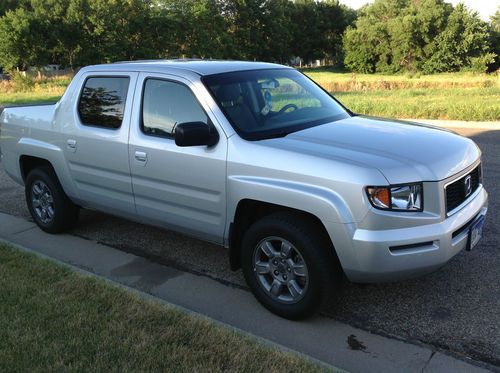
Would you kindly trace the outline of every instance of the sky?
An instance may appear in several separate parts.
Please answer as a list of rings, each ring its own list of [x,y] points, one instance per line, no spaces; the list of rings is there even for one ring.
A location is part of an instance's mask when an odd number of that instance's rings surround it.
[[[469,8],[478,12],[483,20],[489,21],[490,16],[494,14],[500,5],[500,0],[446,0],[446,2],[450,2],[455,5],[460,2],[464,3]],[[367,0],[340,0],[340,2],[349,6],[355,9],[359,8],[363,5],[373,1]]]

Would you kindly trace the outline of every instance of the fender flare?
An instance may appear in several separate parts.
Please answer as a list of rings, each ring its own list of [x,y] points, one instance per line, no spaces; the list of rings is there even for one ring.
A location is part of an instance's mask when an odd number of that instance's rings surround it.
[[[38,158],[45,160],[51,164],[65,193],[71,198],[77,197],[76,189],[73,184],[65,159],[63,150],[59,147],[53,144],[26,137],[22,137],[18,142],[18,158],[20,162],[22,156],[26,156]],[[22,175],[21,168],[21,164],[19,164],[19,174]]]

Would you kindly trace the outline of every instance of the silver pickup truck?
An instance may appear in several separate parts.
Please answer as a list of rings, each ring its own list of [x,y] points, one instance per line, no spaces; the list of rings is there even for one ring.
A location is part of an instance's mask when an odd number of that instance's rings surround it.
[[[231,267],[242,268],[247,282],[257,299],[271,311],[290,319],[308,316],[339,288],[343,277],[359,283],[395,280],[425,274],[438,268],[463,249],[472,249],[481,237],[488,196],[482,185],[481,152],[473,141],[444,130],[421,125],[355,115],[303,74],[285,66],[263,63],[215,61],[147,61],[85,67],[78,72],[58,104],[7,108],[0,117],[2,163],[7,173],[25,188],[28,207],[35,222],[45,231],[56,234],[75,225],[80,208],[91,208],[133,220],[177,231],[228,247]]]

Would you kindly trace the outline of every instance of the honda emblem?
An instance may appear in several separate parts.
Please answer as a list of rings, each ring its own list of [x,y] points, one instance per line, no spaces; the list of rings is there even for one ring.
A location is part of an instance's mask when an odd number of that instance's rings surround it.
[[[467,197],[471,194],[472,190],[471,176],[469,175],[465,177],[464,182],[465,193],[465,197]]]

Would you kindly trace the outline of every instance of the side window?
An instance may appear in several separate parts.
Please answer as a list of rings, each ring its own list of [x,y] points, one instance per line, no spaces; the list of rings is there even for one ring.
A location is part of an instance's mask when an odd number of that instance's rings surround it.
[[[91,77],[86,80],[82,91],[78,105],[78,110],[81,121],[84,125],[91,126],[114,129],[120,128],[122,123],[126,99],[129,83],[129,77]]]
[[[147,79],[144,88],[142,110],[142,130],[145,134],[170,138],[172,138],[177,124],[189,122],[199,122],[208,123],[208,118],[201,106],[191,91],[185,85],[169,81],[154,79]]]

